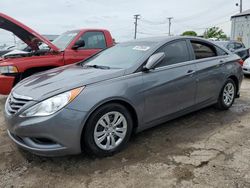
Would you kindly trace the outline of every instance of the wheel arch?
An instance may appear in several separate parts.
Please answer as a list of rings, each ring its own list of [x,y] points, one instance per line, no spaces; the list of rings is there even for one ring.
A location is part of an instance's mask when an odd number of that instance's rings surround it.
[[[234,75],[230,75],[232,76],[227,77],[233,80],[236,86],[236,90],[238,94],[239,88],[239,82],[238,78]]]
[[[122,105],[130,112],[133,122],[133,128],[132,133],[135,133],[138,127],[138,114],[135,108],[131,103],[124,99],[120,98],[115,98],[113,99],[109,99],[105,100],[98,104],[99,105],[94,106],[85,119],[83,123],[83,127],[82,127],[80,140],[81,148],[84,149],[82,148],[83,144],[83,137],[86,125],[85,127],[85,125],[88,121],[91,116],[96,110],[105,105],[112,103],[116,103]]]

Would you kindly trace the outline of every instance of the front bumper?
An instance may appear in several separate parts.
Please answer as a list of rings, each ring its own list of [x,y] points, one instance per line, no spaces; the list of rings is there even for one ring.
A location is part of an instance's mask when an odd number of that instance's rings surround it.
[[[83,127],[83,121],[86,113],[72,110],[66,108],[53,115],[44,117],[38,117],[22,118],[16,115],[9,115],[8,112],[5,112],[5,116],[6,120],[9,137],[20,147],[23,149],[38,155],[51,157],[56,156],[60,156],[77,154],[81,153],[81,135]]]
[[[4,95],[8,95],[11,91],[14,85],[15,79],[15,77],[13,76],[8,76],[0,75],[0,94]]]

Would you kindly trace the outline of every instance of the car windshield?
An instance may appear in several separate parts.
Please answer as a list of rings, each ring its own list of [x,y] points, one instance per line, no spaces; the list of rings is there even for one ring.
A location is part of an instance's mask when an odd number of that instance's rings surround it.
[[[128,68],[132,66],[150,50],[156,43],[157,42],[126,42],[128,43],[124,43],[118,44],[102,52],[83,62],[82,64],[88,66],[94,66],[92,65],[99,66],[103,66],[113,68],[120,68],[124,69]]]
[[[76,36],[79,32],[77,31],[70,31],[72,32],[68,32],[64,33],[56,38],[52,43],[56,46],[61,50],[63,51]]]

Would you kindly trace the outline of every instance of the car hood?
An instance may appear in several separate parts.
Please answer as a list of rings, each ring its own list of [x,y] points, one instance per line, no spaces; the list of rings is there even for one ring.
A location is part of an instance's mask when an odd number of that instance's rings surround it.
[[[49,46],[51,50],[55,51],[59,51],[59,49],[48,40],[30,28],[26,26],[18,21],[2,13],[0,13],[0,28],[11,32],[18,37],[29,46],[33,49],[31,50],[38,50],[39,43],[43,42]]]
[[[41,73],[34,75],[20,82],[13,90],[14,93],[20,95],[33,98],[35,101],[39,101],[54,95],[79,87],[84,86],[98,82],[118,77],[123,76],[125,72],[123,69],[99,69],[87,67],[82,67],[81,65],[73,64],[75,65],[66,66],[54,69]]]

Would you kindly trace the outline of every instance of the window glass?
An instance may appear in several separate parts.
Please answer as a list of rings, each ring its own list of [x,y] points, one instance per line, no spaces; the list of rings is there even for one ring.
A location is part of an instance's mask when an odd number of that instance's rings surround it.
[[[235,49],[235,47],[233,43],[229,43],[227,47],[228,50],[233,49]]]
[[[228,55],[228,53],[222,49],[218,47],[214,47],[216,48],[217,55],[219,56]]]
[[[166,57],[163,60],[163,61],[158,64],[157,67],[160,67],[169,65],[178,63],[185,62],[190,60],[189,53],[187,45],[185,41],[179,41],[168,44],[156,52],[164,52]]]
[[[77,31],[70,31],[72,32],[68,32],[64,33],[56,38],[52,43],[56,46],[61,50],[65,50],[65,49],[76,36],[79,32]]]
[[[235,43],[235,49],[239,49],[243,47],[241,43]]]
[[[85,42],[85,46],[78,49],[105,49],[106,47],[106,43],[104,34],[101,32],[87,32],[83,34],[79,39],[79,40],[83,40]]]
[[[90,65],[107,66],[111,68],[117,68],[126,69],[131,67],[135,65],[139,59],[143,57],[149,52],[151,48],[154,48],[157,43],[156,42],[138,41],[133,41],[135,42],[131,42],[121,43],[114,46],[105,50],[98,54],[88,59],[83,62],[84,65]]]
[[[201,42],[191,41],[192,46],[194,51],[195,57],[197,59],[209,58],[212,57],[217,56],[216,53],[216,51],[214,47],[208,44],[206,44]]]

